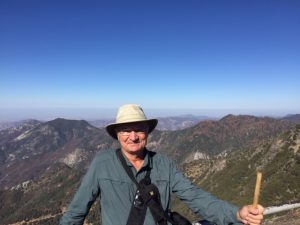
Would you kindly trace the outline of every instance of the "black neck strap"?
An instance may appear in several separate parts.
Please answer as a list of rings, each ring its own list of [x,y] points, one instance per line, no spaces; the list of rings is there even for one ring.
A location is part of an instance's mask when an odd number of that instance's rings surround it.
[[[142,180],[138,183],[134,176],[134,175],[130,167],[128,166],[124,156],[123,155],[120,149],[117,149],[116,153],[123,167],[127,174],[130,178],[136,185],[137,187],[137,191],[134,198],[133,204],[132,204],[128,219],[126,225],[140,225],[144,224],[145,216],[146,216],[147,206],[141,196],[140,189],[143,185],[147,185],[151,184],[150,175],[150,171],[152,171],[148,168],[146,175]],[[138,205],[135,204],[135,202],[138,202]]]

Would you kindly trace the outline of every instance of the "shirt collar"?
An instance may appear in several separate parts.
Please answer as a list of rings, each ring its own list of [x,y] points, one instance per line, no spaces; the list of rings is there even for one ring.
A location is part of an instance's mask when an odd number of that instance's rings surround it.
[[[148,167],[149,167],[151,170],[153,165],[152,162],[152,158],[151,154],[149,150],[145,148],[144,151],[145,152],[144,163],[142,167],[142,169],[144,169]],[[122,153],[125,159],[127,164],[129,167],[133,167],[132,163],[128,160],[126,156]]]

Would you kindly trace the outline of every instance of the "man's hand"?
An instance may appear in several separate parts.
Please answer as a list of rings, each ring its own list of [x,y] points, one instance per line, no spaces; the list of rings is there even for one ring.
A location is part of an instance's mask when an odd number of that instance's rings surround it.
[[[237,215],[238,220],[245,224],[254,225],[258,225],[262,223],[263,217],[264,208],[260,205],[256,205],[258,206],[255,208],[251,205],[248,205],[244,206],[238,210]]]

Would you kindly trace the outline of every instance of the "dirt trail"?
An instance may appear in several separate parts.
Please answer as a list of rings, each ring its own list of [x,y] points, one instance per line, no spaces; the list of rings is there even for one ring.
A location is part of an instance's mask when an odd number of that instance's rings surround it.
[[[56,217],[57,216],[62,215],[62,213],[57,213],[59,214],[53,214],[55,215],[50,214],[37,218],[36,218],[26,221],[25,220],[11,224],[7,224],[10,225],[29,225],[31,223],[40,221],[45,220]]]

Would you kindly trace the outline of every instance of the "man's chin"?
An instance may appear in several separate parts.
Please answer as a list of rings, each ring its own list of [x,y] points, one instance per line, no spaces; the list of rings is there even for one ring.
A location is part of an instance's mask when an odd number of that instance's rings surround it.
[[[130,148],[129,151],[132,152],[139,152],[143,150],[142,148]]]
[[[144,148],[140,146],[129,146],[128,150],[133,153],[136,152],[144,151],[143,150]]]

